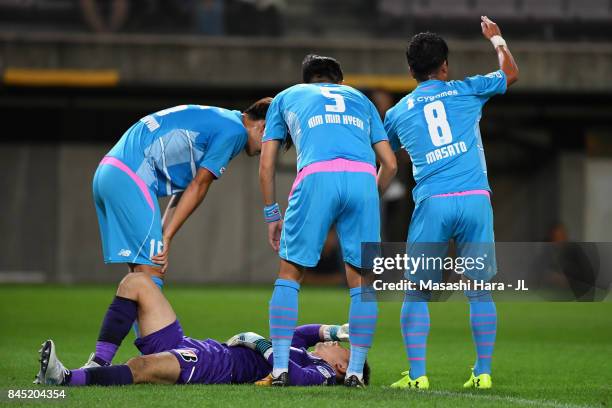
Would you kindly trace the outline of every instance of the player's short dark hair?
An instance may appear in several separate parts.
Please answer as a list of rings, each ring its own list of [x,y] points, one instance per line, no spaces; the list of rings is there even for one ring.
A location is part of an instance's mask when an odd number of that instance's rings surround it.
[[[414,35],[407,46],[406,53],[407,61],[415,79],[420,82],[428,80],[430,75],[438,70],[448,58],[448,47],[444,39],[437,34],[429,32],[425,32]]]
[[[267,112],[269,107],[272,102],[272,97],[265,97],[260,99],[247,108],[244,112],[251,120],[265,120]]]
[[[333,83],[339,83],[343,81],[343,73],[340,64],[336,59],[330,57],[315,55],[317,54],[308,54],[304,59],[302,63],[302,77],[304,83],[311,83],[316,78],[324,78],[329,80]]]

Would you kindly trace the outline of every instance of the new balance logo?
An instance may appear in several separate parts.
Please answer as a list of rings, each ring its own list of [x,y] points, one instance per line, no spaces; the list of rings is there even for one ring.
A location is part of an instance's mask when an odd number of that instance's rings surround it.
[[[131,251],[128,249],[121,249],[118,254],[118,256],[127,257],[129,257],[131,255]]]

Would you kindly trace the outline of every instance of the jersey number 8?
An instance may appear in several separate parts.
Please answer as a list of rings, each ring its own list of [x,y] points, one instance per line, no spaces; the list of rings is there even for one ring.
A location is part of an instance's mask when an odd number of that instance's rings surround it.
[[[444,104],[440,100],[426,104],[424,107],[424,113],[428,126],[429,132],[432,142],[436,147],[445,145],[451,143],[453,138],[449,123],[448,123]]]

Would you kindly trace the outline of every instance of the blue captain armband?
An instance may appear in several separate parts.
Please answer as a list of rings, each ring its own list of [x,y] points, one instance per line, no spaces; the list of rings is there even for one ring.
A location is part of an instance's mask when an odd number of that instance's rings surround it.
[[[268,223],[275,222],[281,220],[281,213],[280,208],[278,203],[274,203],[274,204],[267,206],[264,207],[264,214],[265,222]]]

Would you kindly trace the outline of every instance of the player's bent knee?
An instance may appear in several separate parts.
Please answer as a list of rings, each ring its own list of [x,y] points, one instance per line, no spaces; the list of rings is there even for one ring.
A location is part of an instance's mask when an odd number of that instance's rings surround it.
[[[131,272],[126,275],[122,280],[119,285],[117,293],[120,296],[135,299],[138,297],[138,293],[144,289],[151,287],[154,287],[154,284],[150,277],[146,273],[142,272]]]

